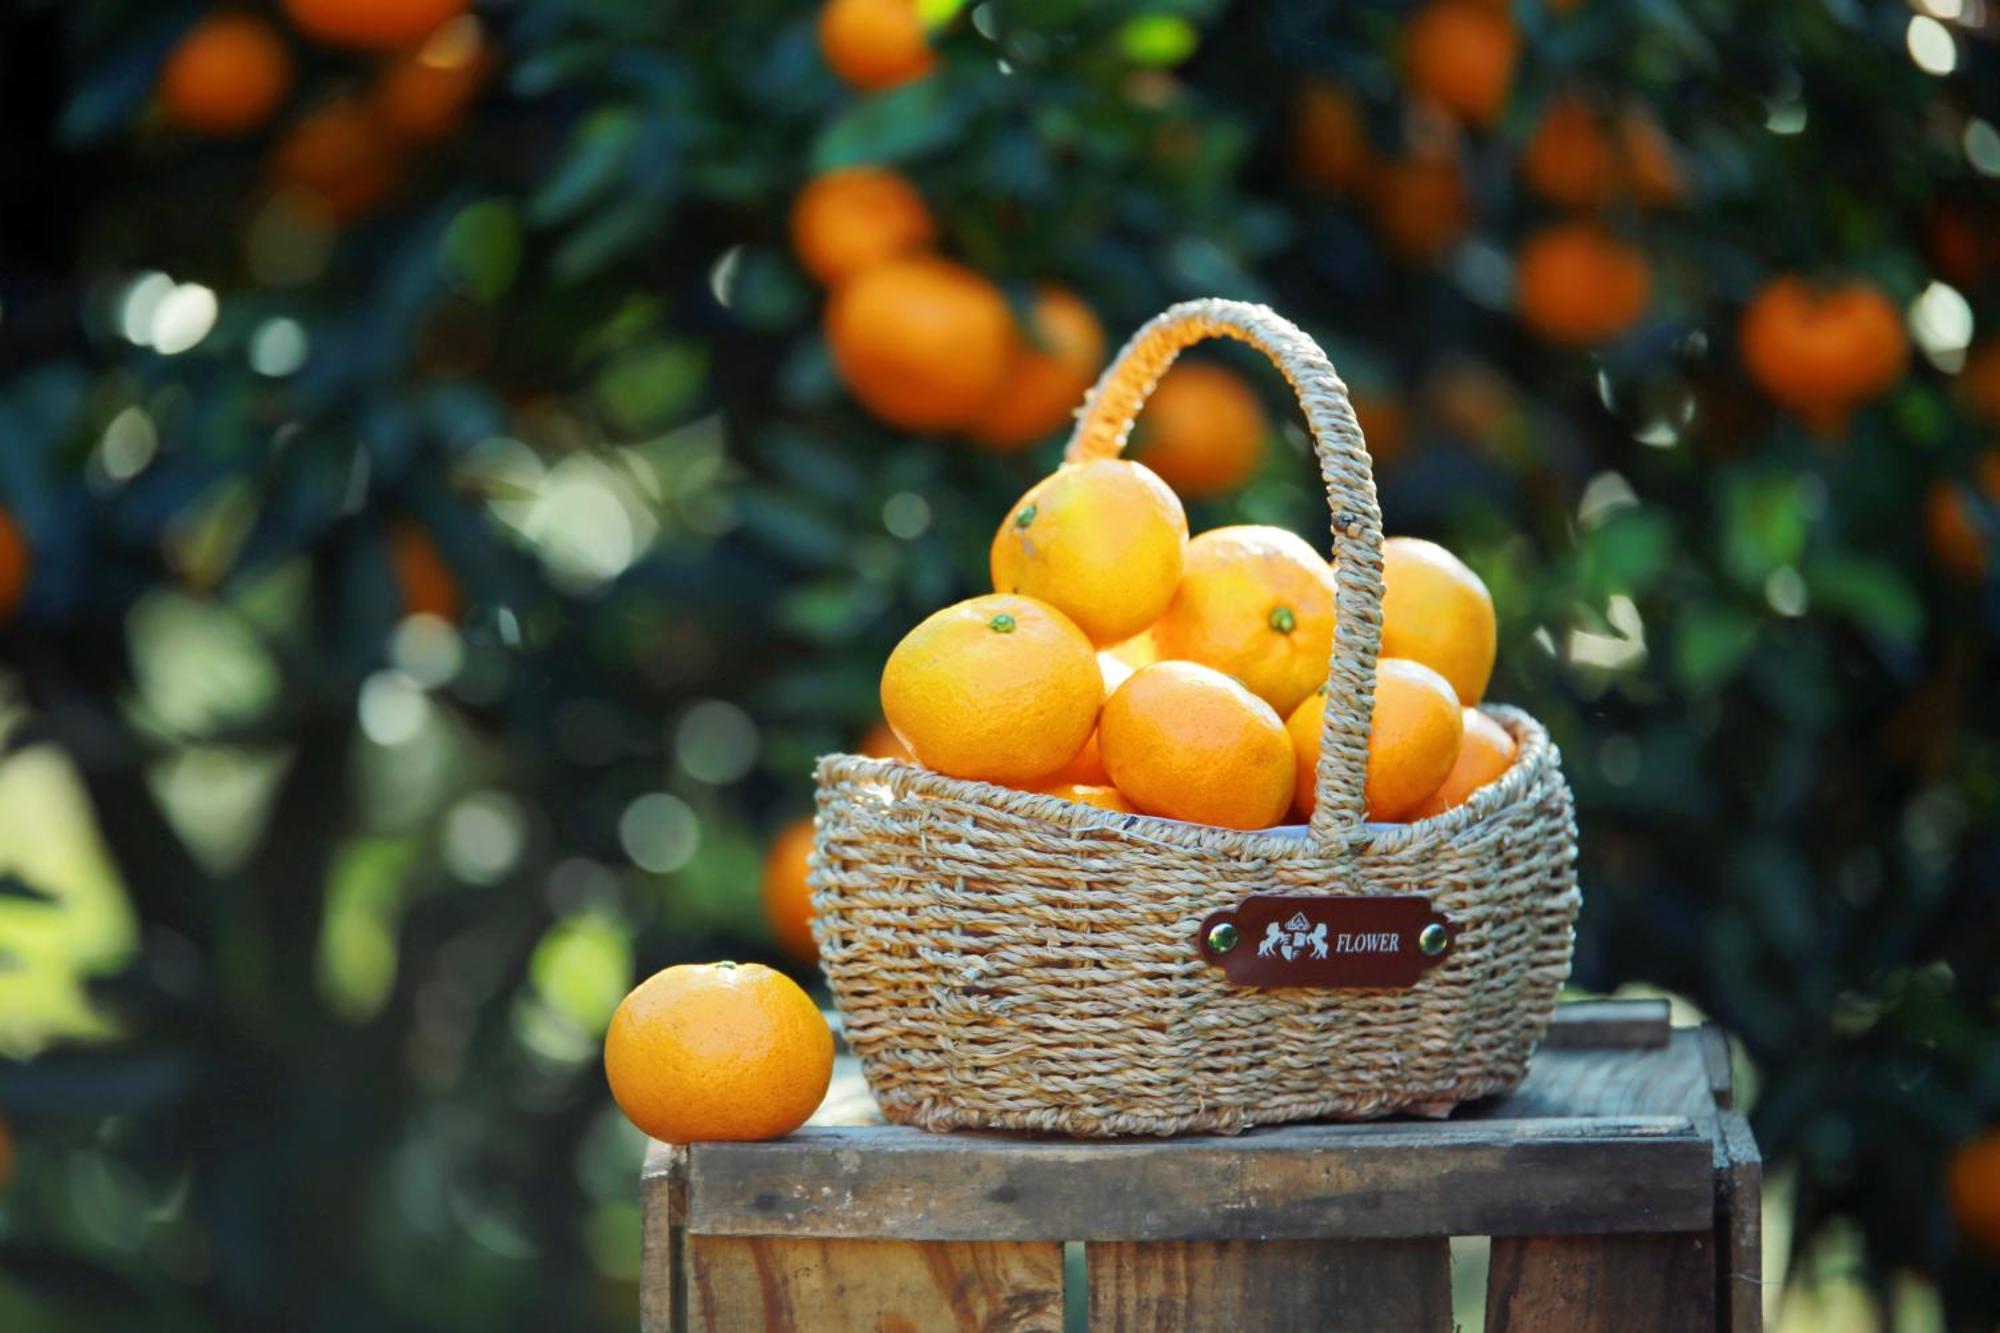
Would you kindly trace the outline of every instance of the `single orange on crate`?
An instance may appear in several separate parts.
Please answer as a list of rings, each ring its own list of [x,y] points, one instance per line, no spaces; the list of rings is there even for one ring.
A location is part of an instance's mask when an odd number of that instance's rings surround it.
[[[872,265],[838,287],[824,318],[829,349],[840,378],[863,407],[888,424],[912,431],[952,430],[968,423],[1000,384],[1012,359],[1017,337],[1007,301],[990,281],[962,265],[927,255],[909,255]]]
[[[1163,661],[1135,672],[1105,703],[1099,738],[1106,766],[1119,792],[1144,813],[1226,828],[1259,829],[1279,823],[1291,803],[1293,760],[1284,724],[1270,705],[1221,672],[1187,661]]]
[[[1993,1130],[1962,1144],[1952,1155],[1947,1165],[1946,1192],[1953,1217],[1961,1232],[1976,1246],[1991,1255],[2000,1256],[2000,1130]]]
[[[877,91],[925,76],[934,69],[935,59],[914,0],[828,0],[820,12],[818,32],[822,55],[835,74],[858,91]]]
[[[908,633],[892,652],[881,676],[881,700],[885,718],[923,766],[950,776],[1021,786],[1047,781],[1077,755],[1096,725],[1103,697],[1103,680],[1094,650],[1080,628],[1047,603],[1025,596],[994,594],[968,599],[931,615]]]
[[[266,121],[283,100],[293,81],[293,65],[290,52],[278,30],[262,18],[250,13],[220,12],[199,20],[174,48],[162,69],[158,89],[161,108],[167,120],[179,128],[209,135],[233,135],[247,132]]]
[[[1249,385],[1230,369],[1206,361],[1177,362],[1161,378],[1136,422],[1132,456],[1153,470],[1186,499],[1208,498],[1234,490],[1255,473],[1265,456],[1270,427],[1262,405]]]
[[[1457,759],[1463,728],[1462,710],[1450,685],[1435,671],[1417,662],[1385,657],[1378,660],[1365,787],[1368,820],[1375,822],[1401,822],[1447,779]],[[1295,806],[1308,818],[1316,806],[1315,777],[1321,750],[1326,699],[1323,689],[1305,698],[1285,724],[1294,751]]]
[[[821,1103],[830,1081],[834,1051],[832,1034],[816,1005],[793,980],[761,964],[720,963],[669,967],[642,982],[617,1006],[604,1039],[605,1069],[614,1099],[630,1121],[650,1137],[671,1143],[760,1140],[784,1135],[799,1127]]]
[[[391,50],[415,46],[448,21],[465,13],[471,0],[281,0],[287,16],[304,34],[328,45],[367,50]]]
[[[1065,465],[1035,485],[1009,509],[990,545],[990,572],[996,591],[1036,597],[1061,610],[1098,645],[1119,644],[1150,627],[1176,595],[1189,542],[1186,516],[1175,492],[1146,466],[1122,459],[1096,459]]]
[[[774,838],[763,862],[761,889],[766,918],[780,947],[791,956],[807,963],[817,958],[817,946],[810,929],[812,914],[811,895],[807,879],[814,840],[814,818],[805,815],[789,824]]]
[[[1435,669],[1451,684],[1462,704],[1476,704],[1484,695],[1497,653],[1497,621],[1491,597],[1482,580],[1454,554],[1435,543],[1411,537],[1393,537],[1382,542],[1383,586],[1381,656],[1414,660]]]
[[[1283,715],[1326,679],[1335,623],[1335,579],[1329,563],[1294,533],[1271,526],[1243,525],[1209,530],[1190,541],[1179,589],[1151,631],[1162,659],[1198,662],[1236,678]]]
[[[1091,307],[1067,289],[1046,285],[1039,288],[1028,314],[1028,324],[999,388],[970,424],[969,433],[975,443],[1007,453],[1027,446],[1069,423],[1105,359],[1105,334]]]
[[[1441,785],[1409,814],[1411,820],[1428,818],[1463,804],[1475,791],[1500,777],[1512,766],[1517,754],[1518,744],[1502,725],[1473,706],[1462,709],[1463,729],[1457,760]]]
[[[792,245],[800,264],[821,283],[832,286],[887,259],[930,248],[937,236],[930,210],[918,190],[903,176],[881,167],[861,166],[831,171],[812,180],[793,203],[790,221]]]
[[[1645,313],[1652,297],[1652,275],[1642,252],[1591,222],[1565,222],[1546,227],[1530,236],[1519,250],[1516,274],[1517,302],[1523,321],[1549,342],[1575,346],[1587,346],[1608,341],[1630,329]]]

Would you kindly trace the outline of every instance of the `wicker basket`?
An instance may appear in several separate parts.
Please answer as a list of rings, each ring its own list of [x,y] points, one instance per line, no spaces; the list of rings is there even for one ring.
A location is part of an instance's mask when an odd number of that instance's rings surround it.
[[[1110,812],[883,760],[829,755],[818,764],[818,828],[811,883],[823,967],[872,1091],[890,1119],[930,1128],[1017,1128],[1094,1135],[1239,1130],[1260,1123],[1444,1109],[1518,1084],[1569,969],[1575,913],[1574,820],[1556,749],[1541,726],[1517,709],[1487,707],[1520,743],[1514,767],[1458,808],[1409,826],[1364,823],[1363,785],[1380,626],[1381,524],[1368,457],[1343,384],[1315,343],[1264,306],[1209,299],[1177,305],[1138,331],[1088,396],[1066,458],[1117,456],[1145,397],[1181,348],[1215,335],[1255,345],[1283,370],[1305,410],[1331,503],[1339,607],[1314,815],[1306,830],[1241,832]],[[1199,943],[1210,914],[1268,893],[1420,897],[1452,924],[1450,950],[1414,984],[1397,990],[1234,986]]]

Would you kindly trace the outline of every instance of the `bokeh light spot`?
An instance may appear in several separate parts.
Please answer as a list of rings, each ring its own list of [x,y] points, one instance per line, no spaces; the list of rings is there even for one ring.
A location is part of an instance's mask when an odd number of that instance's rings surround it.
[[[285,317],[276,317],[263,322],[253,332],[248,343],[248,361],[254,372],[269,377],[277,378],[294,374],[303,364],[309,351],[309,340],[303,327],[298,321]]]
[[[626,808],[619,821],[619,834],[621,845],[635,865],[654,873],[665,874],[681,869],[692,859],[699,845],[699,819],[688,804],[670,793],[654,792],[639,797]]]
[[[1937,20],[1926,15],[1916,15],[1911,18],[1906,35],[1906,44],[1912,60],[1919,68],[1932,75],[1943,76],[1952,73],[1958,63],[1956,43],[1949,29]]]
[[[488,884],[497,882],[516,866],[526,841],[525,815],[519,803],[503,792],[476,792],[460,800],[447,815],[443,829],[442,852],[447,868],[457,877],[471,883]]]

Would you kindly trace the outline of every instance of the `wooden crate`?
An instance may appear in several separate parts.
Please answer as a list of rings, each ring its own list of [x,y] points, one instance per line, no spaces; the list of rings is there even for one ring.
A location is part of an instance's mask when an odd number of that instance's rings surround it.
[[[1760,1329],[1759,1157],[1745,1121],[1732,1107],[1727,1043],[1715,1029],[1670,1028],[1665,1003],[1621,1001],[1565,1005],[1519,1091],[1438,1120],[1280,1126],[1229,1138],[1077,1140],[1002,1133],[933,1134],[882,1122],[850,1057],[841,1057],[827,1103],[811,1125],[780,1141],[650,1148],[642,1178],[645,1220],[642,1325],[650,1330],[929,1333],[933,1330],[1062,1330],[1065,1316],[1065,1242],[1082,1244],[1084,1292],[1067,1296],[1093,1330],[1451,1330],[1451,1237],[1491,1237],[1485,1312],[1489,1333],[1645,1332]]]

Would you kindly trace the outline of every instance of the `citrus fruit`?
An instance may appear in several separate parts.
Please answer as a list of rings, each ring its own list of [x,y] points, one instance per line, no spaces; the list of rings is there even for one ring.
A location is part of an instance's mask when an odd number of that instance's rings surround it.
[[[1394,394],[1354,391],[1350,398],[1351,406],[1373,464],[1378,470],[1392,465],[1403,453],[1407,444],[1410,426],[1408,408]]]
[[[783,974],[761,965],[724,962],[708,965],[679,965],[654,974],[625,997],[612,1017],[604,1042],[605,1067],[613,1097],[628,1119],[649,1136],[669,1143],[760,1140],[787,1134],[805,1122],[823,1098],[830,1081],[834,1049],[832,1035],[817,1007],[801,988]]]
[[[1137,812],[1115,786],[1072,783],[1058,783],[1041,788],[1043,794],[1117,813],[1131,814]]]
[[[1114,457],[1064,465],[1034,486],[1014,504],[1000,524],[990,548],[990,570],[995,591],[1036,597],[1064,612],[1095,644],[1119,644],[1151,626],[1175,595],[1188,545],[1187,521],[1179,499],[1165,482],[1144,465]]]
[[[405,521],[393,525],[390,534],[390,561],[400,595],[403,615],[425,614],[456,621],[461,608],[457,582],[429,534],[417,523]]]
[[[809,859],[814,847],[814,819],[806,815],[785,826],[773,840],[763,863],[761,886],[765,916],[778,943],[786,953],[804,962],[817,958],[817,946],[810,929],[812,910],[810,889],[807,882]]]
[[[1294,167],[1304,179],[1329,191],[1355,191],[1366,183],[1375,161],[1360,106],[1346,89],[1320,79],[1306,82],[1295,99],[1292,146]]]
[[[1546,227],[1527,238],[1518,257],[1516,275],[1517,303],[1524,322],[1549,341],[1580,346],[1606,342],[1627,330],[1644,314],[1651,297],[1651,274],[1643,254],[1590,222],[1565,222]]]
[[[1455,555],[1432,541],[1397,536],[1383,541],[1383,580],[1381,656],[1421,661],[1447,679],[1464,705],[1476,704],[1483,696],[1497,653],[1497,623],[1492,600],[1482,580]]]
[[[1234,372],[1210,362],[1177,362],[1161,378],[1136,421],[1133,456],[1150,467],[1183,496],[1192,499],[1212,497],[1237,488],[1254,473],[1265,455],[1270,424],[1254,391]]]
[[[830,287],[884,260],[931,247],[936,235],[932,216],[920,193],[903,176],[884,168],[861,166],[831,171],[812,180],[795,200],[790,220],[793,249],[803,267],[816,279]]]
[[[1456,761],[1463,728],[1462,708],[1447,681],[1427,666],[1403,659],[1385,657],[1378,660],[1365,785],[1367,817],[1371,822],[1397,822],[1406,818],[1447,779]],[[1315,778],[1324,727],[1325,695],[1323,689],[1308,696],[1289,716],[1286,726],[1293,752],[1296,808],[1309,818],[1316,804]]]
[[[1991,560],[1988,533],[1983,530],[1968,500],[1967,489],[1962,483],[1942,479],[1933,484],[1926,501],[1926,532],[1932,555],[1943,569],[1964,581],[1975,582],[1983,578]],[[1987,451],[1974,460],[1972,482],[1988,504],[2000,509],[2000,448]]]
[[[1245,525],[1212,529],[1189,542],[1181,583],[1152,631],[1161,659],[1198,662],[1232,676],[1281,713],[1287,713],[1327,677],[1335,619],[1335,582],[1331,567],[1305,541],[1283,528]]]
[[[29,583],[32,562],[29,544],[20,526],[10,512],[0,508],[0,621],[11,619],[23,602]]]
[[[910,430],[948,430],[967,424],[1000,384],[1011,361],[1016,337],[1008,304],[994,284],[961,265],[928,256],[906,256],[873,265],[840,286],[827,308],[826,332],[834,363],[847,387],[861,404],[888,424]]]
[[[495,60],[479,21],[469,14],[446,22],[414,49],[393,56],[378,76],[369,99],[377,120],[391,136],[405,143],[418,144],[442,141],[457,132]]]
[[[321,106],[289,129],[273,150],[270,166],[273,179],[281,187],[307,195],[335,222],[351,222],[373,209],[395,188],[402,174],[395,147],[371,111],[356,98],[340,97]]]
[[[1420,100],[1427,101],[1476,126],[1488,126],[1498,118],[1510,91],[1521,38],[1506,10],[1468,0],[1431,0],[1419,9],[1404,32],[1404,69],[1408,90]]]
[[[1455,151],[1437,147],[1385,163],[1373,176],[1369,199],[1376,225],[1393,251],[1411,263],[1430,263],[1443,256],[1459,242],[1472,223],[1472,206],[1462,167]]]
[[[1624,174],[1632,197],[1643,208],[1667,208],[1679,203],[1686,193],[1685,175],[1676,149],[1656,119],[1642,106],[1634,104],[1619,117],[1618,131],[1624,158]]]
[[[1457,760],[1442,784],[1408,815],[1413,820],[1428,818],[1460,805],[1476,791],[1504,774],[1513,763],[1518,749],[1516,741],[1498,722],[1476,708],[1466,707],[1462,709],[1463,731]]]
[[[390,50],[417,45],[443,24],[467,11],[471,0],[281,0],[287,16],[305,34],[328,45],[367,50]]]
[[[877,722],[865,732],[858,743],[858,752],[867,757],[908,762],[913,760],[912,754],[886,722]]]
[[[1090,737],[1072,760],[1054,775],[1053,782],[1101,787],[1111,781],[1103,764],[1098,733],[1094,728]],[[1098,659],[1106,700],[1137,669],[1107,650],[1099,652]]]
[[[1049,604],[1026,596],[994,594],[966,600],[933,614],[908,633],[892,653],[882,673],[881,696],[885,718],[920,763],[942,774],[1019,786],[1046,781],[1073,758],[1091,735],[1102,703],[1103,681],[1093,648],[1081,630]]]
[[[1992,1255],[2000,1255],[2000,1131],[1989,1131],[1957,1147],[1949,1159],[1946,1174],[1946,1193],[1952,1215],[1962,1234],[1978,1248]]]
[[[1619,163],[1612,143],[1602,129],[1596,111],[1580,97],[1570,94],[1557,97],[1546,108],[1520,156],[1520,170],[1527,186],[1547,201],[1571,209],[1599,209],[1610,203],[1619,185]]]
[[[880,90],[930,74],[935,62],[914,0],[828,0],[820,12],[818,31],[821,53],[833,72],[852,87],[864,91]]]
[[[1292,754],[1284,724],[1270,705],[1221,672],[1187,661],[1163,661],[1135,672],[1104,705],[1100,736],[1106,766],[1120,792],[1142,812],[1201,824],[1240,829],[1266,828],[1281,821],[1292,799]]]
[[[1004,452],[1026,447],[1070,422],[1105,359],[1105,339],[1102,327],[1089,306],[1067,289],[1046,285],[1039,288],[1029,315],[1026,336],[1018,340],[1010,365],[996,391],[970,423],[969,433],[976,442]]]
[[[290,53],[278,31],[264,19],[248,13],[222,12],[205,17],[195,24],[173,49],[162,69],[158,89],[162,111],[169,122],[182,129],[213,135],[239,135],[263,123],[279,106],[292,82],[293,68]]]
[[[1817,290],[1798,277],[1787,275],[1770,280],[1746,308],[1738,333],[1746,371],[1768,396],[1822,434],[1841,434],[1853,409],[1890,388],[1903,377],[1908,358],[1908,342],[1897,308],[1875,287],[1857,281]]]

